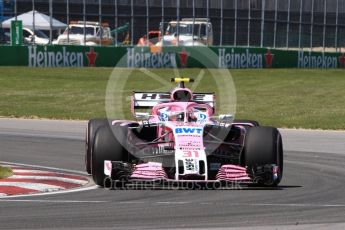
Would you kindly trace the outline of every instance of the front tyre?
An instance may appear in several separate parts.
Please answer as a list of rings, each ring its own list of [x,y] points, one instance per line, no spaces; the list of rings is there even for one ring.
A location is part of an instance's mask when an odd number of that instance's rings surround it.
[[[128,153],[123,145],[125,145],[127,136],[128,127],[116,126],[106,126],[106,125],[98,128],[96,132],[95,137],[93,142],[91,160],[92,165],[91,169],[94,182],[98,185],[102,187],[104,186],[104,181],[105,177],[104,170],[104,160],[117,161],[128,161]],[[116,134],[116,137],[113,135]]]
[[[90,174],[91,174],[91,154],[94,137],[96,132],[98,128],[102,126],[109,125],[110,120],[109,120],[105,118],[95,118],[97,119],[93,119],[89,120],[86,132],[86,139],[85,162],[85,168],[87,173]]]
[[[245,165],[249,167],[254,173],[253,177],[259,176],[260,179],[256,181],[258,185],[267,186],[277,186],[280,182],[282,178],[283,174],[283,148],[281,135],[277,128],[270,127],[258,126],[259,127],[254,127],[248,130],[245,138],[244,155],[244,161]],[[274,166],[278,166],[278,169],[276,173],[276,177],[272,176],[273,172],[263,172],[266,168],[273,165]]]

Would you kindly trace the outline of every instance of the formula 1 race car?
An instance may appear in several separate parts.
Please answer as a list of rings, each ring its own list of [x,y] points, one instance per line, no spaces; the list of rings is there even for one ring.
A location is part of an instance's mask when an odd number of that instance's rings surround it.
[[[277,128],[260,126],[257,121],[243,120],[233,120],[233,116],[229,114],[215,116],[215,93],[194,93],[189,89],[185,87],[185,83],[194,81],[193,79],[185,78],[175,78],[171,81],[178,83],[177,87],[168,93],[154,92],[133,92],[131,106],[137,121],[106,119],[90,119],[87,127],[85,163],[87,172],[91,174],[95,183],[100,186],[109,186],[106,184],[125,184],[143,181],[151,181],[163,183],[182,183],[186,182],[205,183],[217,182],[221,184],[231,182],[254,184],[258,186],[275,186],[280,183],[283,173],[283,151],[281,135]],[[152,112],[146,113],[136,111],[149,108]]]

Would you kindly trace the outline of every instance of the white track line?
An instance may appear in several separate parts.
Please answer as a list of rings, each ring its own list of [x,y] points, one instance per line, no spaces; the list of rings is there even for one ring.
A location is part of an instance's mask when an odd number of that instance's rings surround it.
[[[68,178],[59,177],[51,176],[42,176],[18,175],[14,175],[9,178],[10,179],[22,179],[39,180],[51,180],[63,182],[76,184],[83,185],[89,182],[87,181],[89,180],[80,180]],[[0,185],[2,184],[0,180]]]
[[[73,173],[85,175],[89,175],[86,172],[82,171],[73,170],[58,168],[53,167],[49,167],[38,165],[25,164],[12,162],[0,161],[1,164],[8,164],[9,166],[10,167],[14,165],[15,166],[21,166],[35,168],[45,169],[55,171],[65,172],[69,173]]]
[[[64,187],[60,186],[46,184],[40,183],[36,183],[18,182],[0,182],[0,187],[3,186],[10,186],[19,187],[27,189],[36,190],[42,192],[56,191],[57,190],[65,189]]]
[[[144,204],[147,202],[141,201],[125,201],[121,202],[117,202],[120,204]]]
[[[258,203],[260,204],[236,204],[238,205],[255,206],[275,206],[296,207],[345,207],[345,204],[278,204],[280,203],[276,204],[266,203],[268,204],[262,203]]]
[[[44,193],[31,194],[17,195],[8,196],[2,197],[0,195],[0,202],[5,198],[6,200],[10,198],[35,197],[41,196],[54,195],[66,194],[70,193],[81,192],[92,190],[99,188],[98,186],[94,185],[94,186],[79,188],[68,190],[57,191]]]
[[[31,169],[19,169],[13,168],[13,172],[24,173],[31,173],[36,174],[41,173],[45,173],[49,172],[50,173],[54,173],[59,174],[59,172],[55,172],[47,171]],[[14,167],[12,166],[7,166],[10,167]]]
[[[22,199],[8,200],[2,199],[4,200],[0,200],[0,202],[19,202],[36,203],[106,203],[109,201],[97,201],[79,200],[28,200]]]
[[[111,201],[103,200],[105,201],[93,200],[84,200],[86,201],[80,200],[33,200],[29,199],[25,200],[17,199],[0,199],[0,202],[23,202],[54,203],[106,203],[120,205],[130,204],[134,205],[143,204],[148,204],[167,205],[165,206],[174,205],[203,205],[207,204],[212,205],[218,204],[212,202],[208,203],[202,202],[174,202],[158,201],[154,202],[146,201]],[[238,203],[232,203],[228,206],[271,206],[294,207],[300,207],[323,208],[344,208],[345,204],[338,204],[340,205],[332,204],[288,204],[280,203],[282,204],[260,203],[254,204],[242,203],[244,204]]]
[[[154,202],[157,204],[163,204],[167,205],[174,204],[188,204],[191,202],[167,202],[163,201],[161,202]]]
[[[24,137],[45,138],[65,139],[74,140],[83,140],[85,139],[79,136],[81,135],[74,135],[70,133],[66,133],[65,136],[63,133],[59,134],[52,134],[48,132],[42,133],[26,133],[29,132],[25,130],[21,130],[19,131],[5,131],[7,132],[0,131],[0,135],[5,135],[9,137],[19,137],[17,136]],[[66,136],[66,135],[71,135],[67,137]],[[29,130],[30,131],[32,132],[33,131]]]

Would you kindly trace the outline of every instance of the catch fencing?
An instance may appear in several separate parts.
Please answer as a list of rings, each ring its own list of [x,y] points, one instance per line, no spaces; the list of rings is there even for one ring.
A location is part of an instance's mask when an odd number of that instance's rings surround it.
[[[35,10],[48,15],[68,24],[73,20],[108,22],[112,29],[127,25],[127,30],[115,34],[115,45],[136,45],[140,37],[148,35],[150,30],[161,30],[164,34],[164,28],[159,25],[174,20],[180,21],[184,18],[208,18],[213,26],[214,46],[223,46],[265,47],[291,49],[307,49],[315,51],[331,51],[342,52],[341,48],[345,46],[345,0],[96,0],[92,1],[81,0],[15,0],[13,7],[13,16],[29,11]],[[48,34],[51,41],[57,36],[56,31],[50,30]]]

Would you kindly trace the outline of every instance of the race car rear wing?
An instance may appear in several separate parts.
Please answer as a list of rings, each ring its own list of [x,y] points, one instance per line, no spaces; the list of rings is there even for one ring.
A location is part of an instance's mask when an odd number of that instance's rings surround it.
[[[162,92],[133,92],[132,99],[132,106],[131,106],[133,111],[136,109],[146,109],[151,108],[158,104],[166,102],[171,102],[171,95],[170,93]],[[207,104],[213,108],[215,107],[215,93],[193,93],[192,103],[193,102],[195,102]]]

